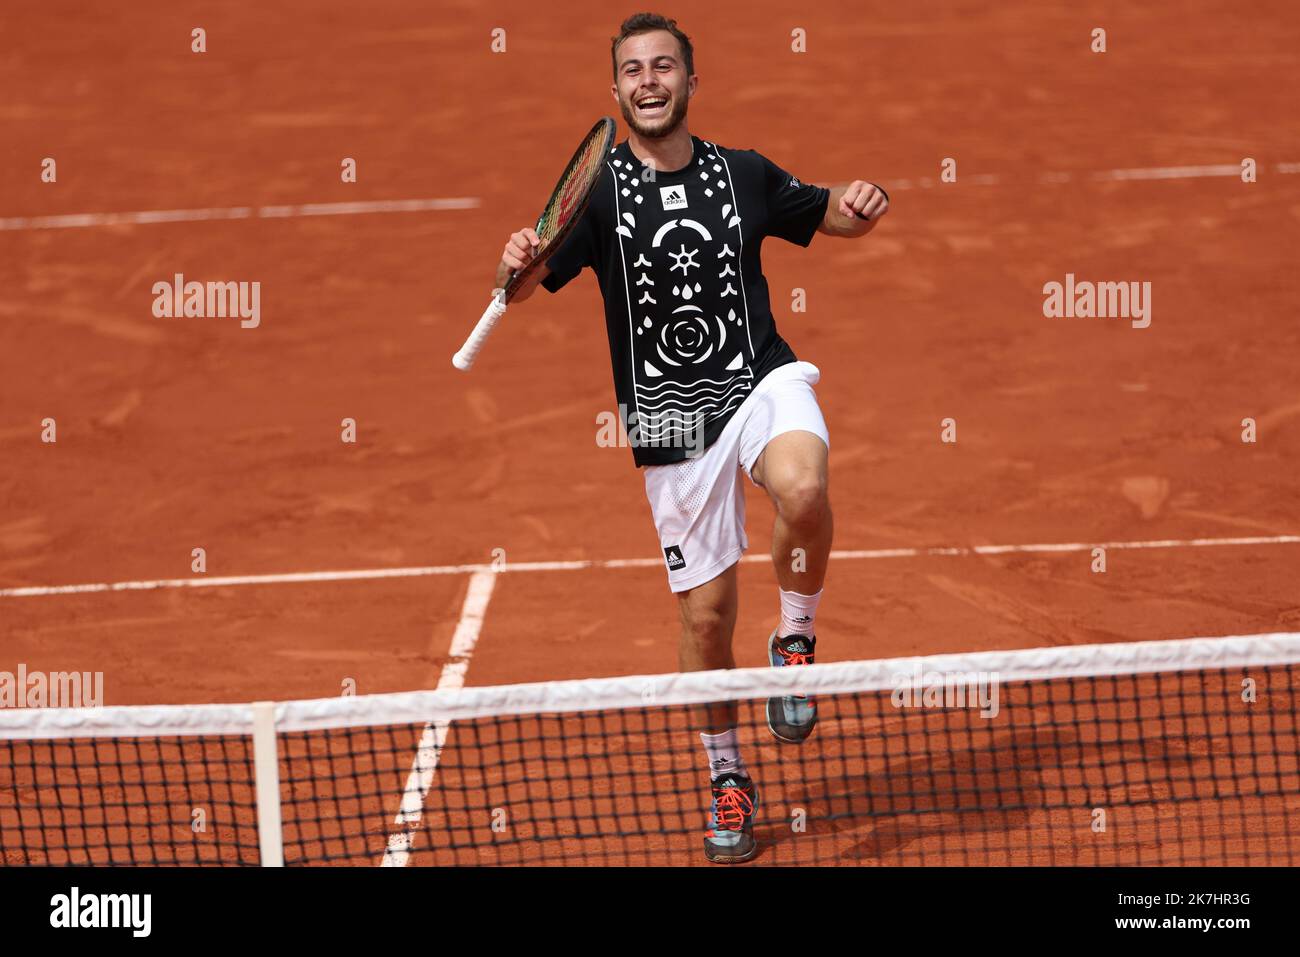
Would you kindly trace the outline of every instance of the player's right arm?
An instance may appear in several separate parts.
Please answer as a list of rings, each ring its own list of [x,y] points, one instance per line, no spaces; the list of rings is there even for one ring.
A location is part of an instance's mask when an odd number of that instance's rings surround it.
[[[496,289],[504,288],[512,272],[520,272],[534,260],[540,240],[532,227],[526,227],[511,235],[503,252],[503,256],[496,273]],[[538,284],[549,274],[549,270],[545,264],[539,264],[515,292],[511,299],[512,304],[528,299]]]

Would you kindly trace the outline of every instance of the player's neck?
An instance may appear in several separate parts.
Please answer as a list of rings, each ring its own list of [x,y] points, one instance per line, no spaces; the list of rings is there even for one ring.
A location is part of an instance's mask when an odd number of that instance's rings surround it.
[[[634,130],[629,131],[628,143],[633,155],[639,160],[657,170],[665,172],[673,172],[683,169],[691,162],[694,142],[684,120],[670,135],[660,138],[643,138]]]

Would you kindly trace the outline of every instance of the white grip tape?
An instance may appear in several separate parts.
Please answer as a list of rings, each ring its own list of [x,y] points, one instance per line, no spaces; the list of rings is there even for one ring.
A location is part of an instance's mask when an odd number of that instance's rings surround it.
[[[503,296],[494,297],[462,347],[453,357],[453,365],[462,372],[470,369],[489,334],[504,314],[507,306]]]

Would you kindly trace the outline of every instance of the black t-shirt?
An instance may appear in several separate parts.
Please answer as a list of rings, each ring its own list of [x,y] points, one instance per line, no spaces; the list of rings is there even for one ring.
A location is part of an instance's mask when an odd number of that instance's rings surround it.
[[[603,298],[616,393],[637,466],[676,463],[712,444],[742,401],[770,370],[796,360],[793,351],[777,333],[760,260],[761,240],[770,235],[807,247],[826,212],[829,190],[804,184],[755,151],[726,149],[693,137],[693,156],[688,166],[674,172],[652,171],[633,155],[626,141],[611,150],[588,207],[571,234],[547,262],[550,273],[542,284],[554,294],[588,265],[596,272]]]

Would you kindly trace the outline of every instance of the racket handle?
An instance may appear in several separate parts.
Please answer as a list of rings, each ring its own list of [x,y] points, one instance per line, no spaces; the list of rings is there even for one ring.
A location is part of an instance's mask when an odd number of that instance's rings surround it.
[[[503,293],[499,293],[492,300],[461,348],[452,358],[453,366],[462,371],[468,371],[472,366],[486,339],[507,309]]]

